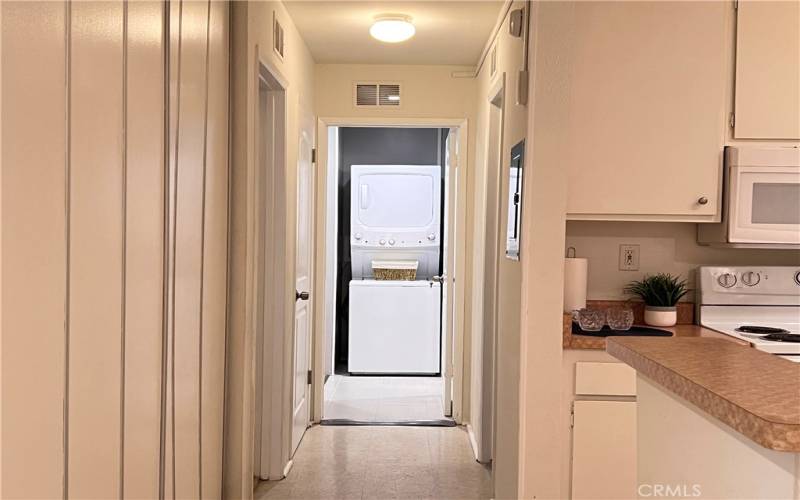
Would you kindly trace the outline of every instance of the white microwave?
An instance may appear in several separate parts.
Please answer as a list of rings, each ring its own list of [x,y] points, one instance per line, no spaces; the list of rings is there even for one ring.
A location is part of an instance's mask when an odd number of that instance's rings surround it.
[[[698,242],[702,244],[718,244],[745,247],[800,248],[800,147],[725,147],[725,158],[722,224],[698,224]]]

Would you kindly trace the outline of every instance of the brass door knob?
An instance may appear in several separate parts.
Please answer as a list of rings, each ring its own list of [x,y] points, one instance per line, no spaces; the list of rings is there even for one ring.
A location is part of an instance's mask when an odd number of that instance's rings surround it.
[[[703,196],[698,199],[698,204],[702,205],[706,205],[708,202],[709,201],[707,197]]]
[[[296,291],[296,300],[301,300],[305,301],[309,300],[310,296],[309,292],[305,291],[302,292]]]

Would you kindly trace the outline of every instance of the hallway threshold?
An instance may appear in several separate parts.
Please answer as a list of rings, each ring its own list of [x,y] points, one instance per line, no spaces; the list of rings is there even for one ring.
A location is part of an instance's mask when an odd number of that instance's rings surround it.
[[[320,425],[325,426],[397,426],[420,427],[456,427],[457,425],[453,419],[444,419],[422,420],[377,421],[372,421],[349,419],[324,419],[320,421]]]
[[[446,419],[442,402],[443,385],[441,377],[421,376],[352,376],[337,374],[330,377],[324,386],[324,410],[322,416],[322,420],[349,420],[357,422],[401,422],[436,421]]]

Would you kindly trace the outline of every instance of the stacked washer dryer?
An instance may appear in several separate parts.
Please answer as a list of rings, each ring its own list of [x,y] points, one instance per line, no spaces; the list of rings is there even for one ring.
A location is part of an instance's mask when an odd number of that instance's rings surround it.
[[[348,372],[356,374],[437,374],[440,370],[440,283],[432,281],[439,270],[441,211],[441,166],[379,165],[352,165],[351,170],[351,245],[352,279],[349,285],[349,337]],[[416,280],[379,280],[374,278],[373,265],[383,261],[416,264]]]

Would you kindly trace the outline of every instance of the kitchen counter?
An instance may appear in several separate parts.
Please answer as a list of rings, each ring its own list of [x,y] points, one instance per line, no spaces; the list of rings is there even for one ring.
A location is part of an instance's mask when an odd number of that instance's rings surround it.
[[[751,440],[768,449],[786,452],[800,452],[800,365],[734,342],[714,337],[705,333],[709,331],[699,327],[676,327],[676,337],[668,338],[640,337],[607,337],[607,352],[636,369],[639,374],[660,387],[697,407]]]
[[[566,349],[606,350],[607,340],[613,338],[655,338],[653,337],[627,337],[623,336],[605,337],[598,337],[583,335],[577,335],[572,333],[571,322],[572,322],[570,314],[564,314],[562,347]],[[747,343],[726,335],[692,324],[679,324],[673,327],[658,327],[661,329],[669,331],[673,333],[673,338],[689,338],[704,337],[720,339],[729,341],[743,345],[747,345]]]

